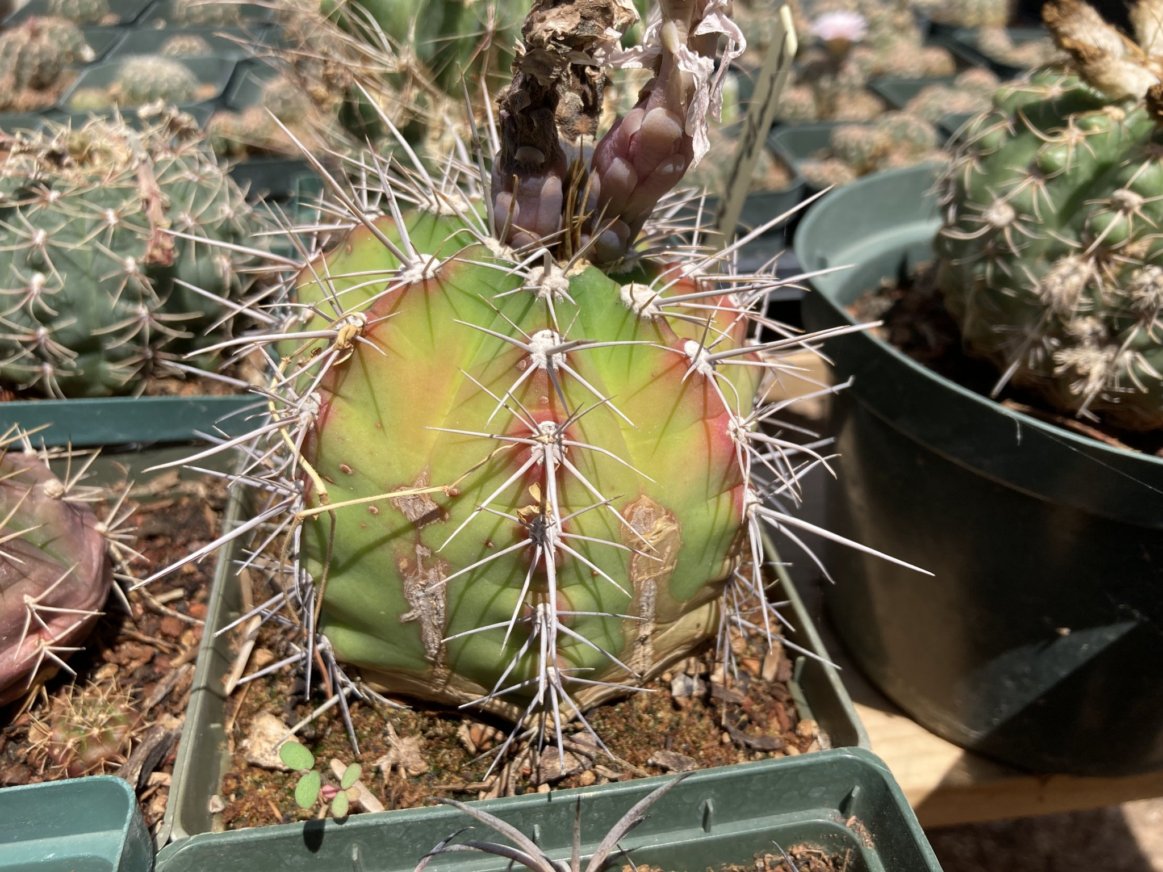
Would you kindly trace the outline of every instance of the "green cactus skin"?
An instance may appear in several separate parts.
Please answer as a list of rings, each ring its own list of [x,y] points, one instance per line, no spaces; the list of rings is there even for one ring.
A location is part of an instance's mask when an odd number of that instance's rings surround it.
[[[68,19],[82,26],[93,25],[104,25],[116,22],[116,17],[112,12],[107,0],[49,0],[48,7],[49,14]]]
[[[1029,81],[1002,87],[995,96],[995,109],[976,119],[944,182],[945,222],[937,241],[940,285],[948,308],[959,322],[968,349],[997,363],[1004,379],[1039,391],[1057,407],[1075,413],[1091,413],[1128,430],[1163,427],[1163,344],[1159,342],[1163,283],[1160,266],[1163,244],[1157,229],[1163,221],[1163,138],[1142,100],[1111,100],[1071,74],[1048,69],[1035,73]]]
[[[43,458],[33,453],[14,449],[12,433],[5,434],[0,461],[0,516],[3,520],[3,547],[0,551],[0,706],[24,695],[41,668],[62,664],[68,650],[90,630],[112,587],[112,568],[98,519],[88,504],[69,499],[66,485],[53,475]]]
[[[251,282],[238,274],[247,257],[169,234],[170,230],[212,242],[249,246],[260,225],[229,177],[200,140],[170,134],[161,124],[136,132],[115,122],[93,121],[80,129],[54,128],[42,134],[22,134],[0,164],[0,223],[8,241],[0,253],[0,379],[12,387],[55,395],[98,395],[142,390],[141,378],[165,371],[167,361],[210,344],[214,340],[201,334],[228,314],[230,304]],[[217,304],[185,286],[206,289],[222,299]],[[215,329],[218,339],[229,333],[224,325]]]
[[[531,702],[545,668],[534,633],[557,632],[557,668],[588,681],[603,682],[656,672],[711,634],[718,621],[717,598],[733,568],[734,548],[744,520],[744,486],[729,425],[751,414],[758,370],[735,366],[720,384],[690,369],[708,325],[667,310],[665,300],[695,290],[693,281],[678,281],[652,303],[648,267],[614,280],[591,266],[570,274],[536,275],[472,239],[482,231],[460,218],[420,214],[405,217],[416,260],[403,266],[370,228],[359,228],[333,253],[310,265],[298,283],[298,304],[319,311],[338,299],[362,341],[319,383],[319,411],[303,459],[327,485],[330,505],[373,499],[336,512],[333,539],[330,514],[321,515],[305,534],[307,570],[327,580],[320,626],[338,656],[390,687],[448,703],[481,699],[500,686],[525,685],[509,701]],[[727,298],[708,297],[717,352],[741,350],[747,321]],[[292,369],[329,352],[327,341],[287,342],[279,348]],[[531,575],[530,564],[541,535],[558,544]],[[406,245],[394,221],[383,218],[375,228],[395,245]],[[306,335],[336,327],[331,317],[316,317],[301,326]],[[371,463],[365,447],[382,439],[396,447]],[[533,619],[543,604],[555,610],[561,629]],[[427,494],[375,500],[401,488],[430,489]],[[564,343],[579,347],[547,356],[543,350]],[[574,697],[586,706],[601,684]],[[427,258],[436,258],[428,275],[414,273]],[[633,553],[649,542],[654,556]]]
[[[178,60],[157,55],[136,55],[127,57],[121,64],[110,90],[114,102],[120,106],[135,107],[158,101],[171,105],[181,105],[196,101],[199,87],[199,81],[190,68]]]

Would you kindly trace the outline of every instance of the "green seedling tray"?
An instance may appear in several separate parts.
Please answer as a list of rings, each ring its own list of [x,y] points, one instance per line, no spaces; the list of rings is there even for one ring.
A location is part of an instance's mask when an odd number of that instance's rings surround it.
[[[109,23],[108,27],[122,27],[133,24],[150,7],[154,0],[108,0],[108,4],[117,21]],[[49,14],[47,0],[30,0],[26,4],[16,11],[4,22],[5,26],[18,24],[33,16],[41,16]]]
[[[798,757],[699,771],[689,776],[653,806],[642,823],[621,841],[606,868],[649,862],[671,872],[698,872],[727,863],[749,865],[755,854],[809,844],[847,856],[847,872],[939,872],[940,868],[912,812],[886,766],[868,751],[842,748]],[[194,837],[163,850],[158,857],[158,872],[246,872],[327,870],[331,872],[408,872],[439,842],[471,824],[474,828],[457,839],[493,839],[494,834],[452,808],[430,808],[348,818],[347,822],[322,821]],[[663,777],[477,803],[478,808],[500,817],[534,839],[551,858],[568,861],[575,818],[579,818],[583,858],[591,854],[602,837],[633,804],[669,780]],[[475,853],[453,853],[436,858],[429,867],[440,872],[505,872],[506,860]]]
[[[234,396],[128,397],[17,401],[0,403],[0,433],[15,424],[30,432],[35,430],[37,441],[52,446],[90,447],[102,445],[141,446],[203,440],[207,437],[239,435],[257,427],[256,418],[263,410],[261,401],[252,394]]]
[[[41,130],[46,120],[54,115],[51,109],[42,112],[0,113],[0,131],[10,134],[19,131],[35,132]]]
[[[212,0],[157,0],[141,18],[140,27],[176,31],[183,26],[180,22],[171,21],[176,4],[192,5],[210,2]],[[275,14],[275,4],[248,3],[231,0],[221,0],[222,4],[237,8],[244,26],[270,22]]]
[[[191,58],[176,59],[191,71],[206,91],[188,103],[178,104],[178,108],[186,109],[203,104],[211,103],[220,99],[230,79],[237,61],[229,58],[215,57],[195,57]],[[73,112],[70,101],[74,93],[83,88],[106,88],[114,82],[126,55],[86,67],[72,84],[62,95],[57,106],[62,112]],[[137,107],[124,107],[128,109]]]
[[[260,59],[248,59],[239,64],[222,98],[224,107],[236,111],[261,104],[263,86],[278,74],[278,70]]]
[[[121,779],[109,775],[76,779],[0,789],[0,872],[150,872],[154,867],[153,843],[130,785]]]
[[[1163,662],[1163,458],[1127,451],[1011,409],[929,370],[870,333],[858,331],[827,342],[823,351],[834,362],[837,382],[853,377],[854,386],[835,397],[830,432],[837,433],[838,477],[828,481],[825,503],[828,529],[933,572],[933,579],[845,548],[825,547],[824,559],[840,582],[824,591],[834,625],[857,663],[884,692],[920,723],[956,743],[1025,770],[1108,776],[1163,768],[1163,698],[1156,673],[1143,665]],[[849,266],[814,278],[803,306],[804,323],[812,331],[851,325],[848,307],[858,296],[934,257],[932,244],[940,222],[931,167],[873,175],[825,196],[800,225],[794,247],[805,270]]]
[[[98,63],[105,59],[115,50],[131,31],[123,27],[84,27],[82,31],[87,45],[92,49],[94,56],[89,63]],[[83,66],[79,64],[75,66]]]
[[[178,57],[197,57],[212,56],[237,60],[252,56],[265,45],[265,33],[268,28],[264,24],[260,29],[251,31],[237,28],[158,29],[135,29],[127,34],[123,40],[115,46],[109,57],[114,58],[137,54],[157,54],[166,43],[175,36],[198,36],[209,45],[209,51],[201,55],[190,55]]]
[[[234,573],[240,550],[236,540],[220,551],[186,719],[178,749],[169,797],[159,843],[178,842],[216,829],[209,803],[211,797],[219,792],[220,778],[230,764],[225,732],[226,700],[222,682],[233,662],[232,639],[219,631],[241,616],[240,590]],[[869,739],[796,589],[782,567],[776,564],[779,581],[773,596],[788,601],[780,610],[791,626],[783,631],[789,656],[794,658],[791,692],[803,717],[815,719],[835,747],[869,747]],[[244,515],[240,497],[236,494],[228,505],[223,530],[236,526]],[[401,812],[387,812],[365,817],[391,817]]]

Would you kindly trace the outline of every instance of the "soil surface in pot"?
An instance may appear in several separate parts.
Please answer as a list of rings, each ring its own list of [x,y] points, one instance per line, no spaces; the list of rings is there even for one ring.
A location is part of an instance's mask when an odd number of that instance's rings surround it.
[[[25,699],[0,710],[0,787],[93,774],[118,774],[134,785],[148,825],[153,830],[163,817],[178,738],[189,696],[214,562],[210,559],[173,574],[164,591],[113,591],[85,646],[66,660],[75,675],[61,670],[36,687]],[[135,576],[143,577],[213,539],[225,501],[225,488],[210,480],[180,482],[176,473],[163,473],[130,490],[129,499],[137,508],[128,525],[128,544],[142,556],[129,566]]]
[[[854,859],[851,850],[840,853],[831,853],[821,848],[806,844],[793,846],[782,852],[768,852],[757,854],[750,864],[726,864],[711,868],[717,872],[847,872],[853,867]],[[666,868],[645,864],[641,864],[634,866],[623,866],[620,872],[667,872]]]
[[[881,286],[857,299],[847,310],[859,322],[882,321],[883,325],[872,332],[881,339],[894,346],[922,365],[982,396],[989,397],[998,379],[997,370],[987,362],[973,358],[964,353],[961,336],[956,323],[945,307],[937,286],[933,264],[924,264],[913,274],[894,281],[885,281]],[[1163,433],[1123,431],[1095,421],[1085,421],[1050,409],[1033,393],[1007,385],[995,399],[1004,406],[1118,448],[1163,456]]]
[[[492,764],[511,727],[467,711],[390,707],[357,702],[351,706],[351,717],[361,753],[353,754],[340,713],[329,709],[299,731],[296,737],[314,753],[325,781],[351,761],[363,766],[358,792],[367,789],[372,803],[360,803],[364,811],[432,805],[442,798],[466,800],[582,786],[815,751],[831,744],[814,721],[799,718],[788,686],[793,662],[777,638],[771,651],[761,629],[734,639],[735,670],[714,667],[713,651],[687,659],[639,692],[586,713],[587,719],[610,753],[604,753],[589,732],[573,723],[565,732],[561,755],[551,734],[539,749],[536,738],[519,741],[498,766]],[[283,670],[242,685],[232,694],[226,727],[234,755],[220,795],[223,824],[229,829],[307,819],[317,812],[298,808],[293,797],[299,773],[278,770],[277,747],[291,726],[310,717],[312,708],[303,701],[297,675]],[[248,673],[282,658],[278,639],[264,627],[248,667]]]

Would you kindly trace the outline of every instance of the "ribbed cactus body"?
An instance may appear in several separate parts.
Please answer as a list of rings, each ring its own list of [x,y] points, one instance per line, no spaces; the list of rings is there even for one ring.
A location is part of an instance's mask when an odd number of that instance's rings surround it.
[[[306,536],[308,572],[325,586],[320,626],[340,659],[357,664],[391,689],[455,704],[488,698],[494,691],[527,683],[506,696],[509,704],[531,700],[548,666],[559,671],[582,707],[615,690],[591,682],[625,682],[656,671],[710,637],[718,625],[718,597],[735,564],[744,515],[744,481],[731,422],[750,413],[759,371],[742,365],[720,378],[704,355],[742,348],[747,320],[727,295],[710,295],[694,308],[666,306],[666,299],[697,290],[692,278],[668,284],[655,268],[610,278],[591,265],[572,272],[529,270],[477,241],[460,218],[417,214],[408,219],[410,244],[435,265],[430,274],[399,262],[368,228],[356,229],[341,247],[303,272],[298,288],[299,302],[331,314],[337,302],[362,342],[322,380],[317,423],[305,442],[305,458],[326,483],[330,505],[368,499],[319,515]],[[290,369],[330,347],[286,341],[281,348]],[[384,236],[403,246],[390,218],[377,224]],[[316,316],[303,330],[326,329],[328,318]],[[383,498],[411,487],[425,492]]]
[[[30,679],[37,669],[55,659],[45,652],[66,649],[87,633],[111,589],[112,571],[98,521],[91,507],[65,499],[66,487],[37,455],[9,450],[0,457],[0,508],[2,547],[0,551],[0,705],[25,694]]]
[[[158,127],[137,133],[121,125],[94,121],[78,131],[62,130],[21,139],[0,164],[0,216],[8,242],[0,252],[0,303],[3,319],[0,335],[0,377],[9,385],[60,395],[95,395],[140,390],[140,379],[157,371],[162,363],[222,338],[229,304],[249,282],[238,273],[245,257],[174,235],[170,231],[221,243],[252,246],[259,225],[236,187],[201,141],[177,139]],[[218,302],[192,290],[190,285],[221,297]],[[213,336],[201,335],[214,326]]]
[[[1142,99],[1112,100],[1073,76],[1046,69],[1025,83],[1006,86],[996,94],[994,111],[978,118],[947,178],[945,223],[938,241],[941,289],[970,349],[996,362],[1016,383],[1041,391],[1055,404],[1071,412],[1089,410],[1122,427],[1138,429],[1163,426],[1163,351],[1159,320],[1163,299],[1163,243],[1158,230],[1163,219],[1163,138]]]

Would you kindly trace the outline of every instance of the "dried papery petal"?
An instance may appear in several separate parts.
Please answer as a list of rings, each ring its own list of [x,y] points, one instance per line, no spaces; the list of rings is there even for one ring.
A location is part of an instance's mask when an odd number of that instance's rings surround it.
[[[1080,74],[1089,84],[1113,99],[1143,96],[1150,87],[1159,81],[1158,61],[1152,61],[1142,49],[1109,24],[1091,7],[1081,0],[1054,0],[1043,7],[1043,18],[1059,47],[1071,55]]]

